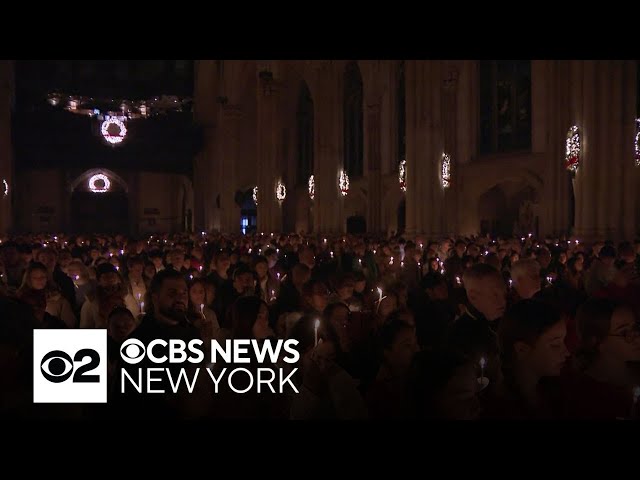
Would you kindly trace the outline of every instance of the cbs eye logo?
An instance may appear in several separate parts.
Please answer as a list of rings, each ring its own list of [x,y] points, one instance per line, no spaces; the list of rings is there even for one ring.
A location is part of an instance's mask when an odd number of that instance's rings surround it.
[[[136,339],[127,339],[121,346],[120,350],[121,358],[127,363],[132,364],[136,364],[141,362],[145,358],[145,354],[146,350],[145,346],[140,340]]]
[[[73,373],[73,382],[83,383],[81,382],[94,383],[99,382],[99,375],[90,375],[86,373],[96,369],[100,363],[100,357],[97,351],[90,349],[80,349],[74,356],[73,361],[67,353],[59,350],[55,350],[48,353],[43,357],[40,367],[43,376],[49,381],[55,383],[60,383],[69,379]],[[74,363],[81,363],[87,356],[90,360],[89,363],[84,363],[74,371]]]
[[[107,334],[105,329],[60,330],[34,329],[33,360],[34,403],[107,403]]]

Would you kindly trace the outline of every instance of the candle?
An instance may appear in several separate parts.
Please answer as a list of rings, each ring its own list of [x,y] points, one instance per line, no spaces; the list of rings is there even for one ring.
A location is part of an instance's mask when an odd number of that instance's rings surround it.
[[[390,257],[389,265],[393,265],[394,257],[392,257],[394,256]]]
[[[362,267],[362,261],[363,260],[359,259],[358,258],[359,266]]]
[[[199,271],[202,272],[203,268],[203,267],[201,264],[199,267]]]
[[[278,272],[276,273],[277,279],[280,283],[280,278],[281,274]]]
[[[143,300],[140,304],[140,308],[141,312],[139,313],[144,314],[145,312],[144,313],[144,308],[145,304]]]
[[[484,370],[487,362],[485,358],[486,357],[481,357],[479,362],[481,369],[481,375],[478,381],[483,389],[486,385],[488,384],[488,380],[489,379],[484,376]]]
[[[121,248],[120,253],[121,256],[124,255],[124,250],[122,249]]]
[[[317,346],[318,344],[318,331],[320,324],[320,320],[318,319],[316,319],[314,323],[314,346]]]
[[[511,279],[509,279],[509,287],[512,288],[513,284],[513,280]]]
[[[378,287],[377,289],[379,296],[378,303],[380,303],[382,301],[383,297],[383,292],[382,288]]]
[[[274,301],[276,299],[275,294],[275,290],[272,289],[271,292],[271,296],[270,301]]]
[[[331,259],[335,258],[334,257],[334,252],[332,251],[331,250],[330,255]]]
[[[423,243],[420,243],[420,248],[423,249]]]
[[[405,262],[401,261],[401,268],[404,268],[404,263]]]
[[[204,304],[200,304],[200,312],[202,316],[202,318],[206,320],[206,317],[204,313],[204,309],[205,305]]]
[[[191,273],[189,277],[190,277],[190,280],[193,280],[193,276]]]
[[[455,278],[456,282],[457,285],[461,285],[461,280],[460,276],[456,276]]]
[[[444,275],[445,273],[445,269],[441,269],[440,271],[441,275]]]
[[[373,250],[374,256],[376,253],[376,249]]]
[[[530,239],[532,237],[532,233],[529,233],[528,236]]]
[[[119,266],[115,265],[117,266],[115,267],[118,272],[119,270]]]
[[[323,243],[326,244],[327,243],[327,239],[325,238],[324,237]]]

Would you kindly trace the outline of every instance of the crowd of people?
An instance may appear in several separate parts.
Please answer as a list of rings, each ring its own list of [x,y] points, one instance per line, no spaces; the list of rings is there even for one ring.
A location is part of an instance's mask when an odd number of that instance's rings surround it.
[[[0,358],[0,410],[6,415],[95,418],[132,415],[194,418],[369,419],[635,419],[640,411],[640,333],[637,320],[640,313],[640,242],[597,242],[586,245],[573,237],[536,239],[532,234],[517,238],[474,237],[438,240],[357,235],[321,236],[278,234],[226,235],[202,232],[133,239],[122,235],[28,235],[2,239],[0,246]],[[214,395],[205,389],[190,395],[121,395],[117,386],[121,344],[127,339],[203,339],[207,345],[213,339],[297,339],[300,358],[293,380],[300,393],[239,395],[227,390]],[[108,331],[109,402],[105,405],[38,405],[32,403],[32,330],[40,328],[65,329],[102,328]]]

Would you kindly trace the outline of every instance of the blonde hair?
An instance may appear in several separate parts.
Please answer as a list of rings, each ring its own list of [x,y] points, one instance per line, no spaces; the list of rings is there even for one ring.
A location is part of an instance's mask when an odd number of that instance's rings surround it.
[[[529,258],[524,258],[516,262],[512,265],[510,270],[511,278],[515,280],[517,278],[524,276],[534,279],[540,278],[541,267],[537,260]]]

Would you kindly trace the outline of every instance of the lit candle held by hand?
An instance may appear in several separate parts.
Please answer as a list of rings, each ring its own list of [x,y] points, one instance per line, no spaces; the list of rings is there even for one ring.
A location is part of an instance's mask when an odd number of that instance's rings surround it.
[[[318,330],[320,326],[320,320],[318,319],[316,319],[314,323],[314,347],[317,347],[318,343]]]

